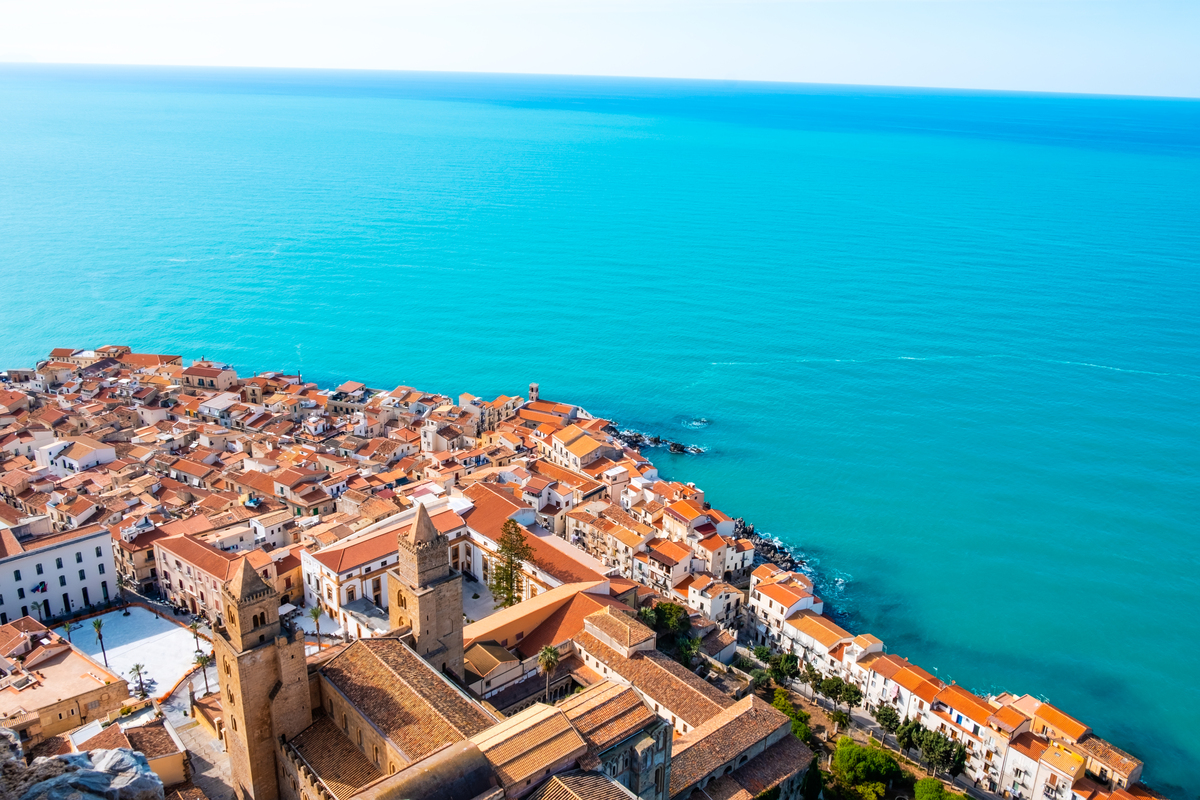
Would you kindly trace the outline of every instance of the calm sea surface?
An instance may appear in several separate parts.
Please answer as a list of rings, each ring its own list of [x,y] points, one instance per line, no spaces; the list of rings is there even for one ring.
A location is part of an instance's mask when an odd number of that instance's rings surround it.
[[[1176,797],[1200,793],[1200,579],[1200,275],[1200,102],[761,84],[467,75],[9,67],[0,70],[0,367],[29,366],[52,347],[127,343],[138,349],[225,358],[244,371],[283,368],[329,384],[351,377],[388,389],[401,382],[450,393],[520,393],[534,379],[548,398],[575,401],[622,424],[708,448],[699,457],[650,452],[665,474],[701,484],[714,504],[801,549],[845,625],[882,636],[890,649],[977,691],[1031,692],[1048,699],[1148,762],[1147,780]]]

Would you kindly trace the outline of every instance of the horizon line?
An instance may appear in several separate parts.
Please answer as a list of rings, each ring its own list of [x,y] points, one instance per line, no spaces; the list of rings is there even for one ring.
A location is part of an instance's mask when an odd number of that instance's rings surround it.
[[[827,83],[758,78],[717,78],[580,73],[446,70],[401,69],[324,66],[285,66],[88,62],[12,61],[0,59],[0,67],[20,66],[27,67],[85,67],[137,69],[142,68],[279,72],[326,72],[392,74],[496,76],[525,77],[618,79],[640,81],[670,81],[717,84],[762,84],[783,86],[869,88],[876,89],[1021,95],[1043,95],[1053,97],[1193,101],[1200,101],[1200,95],[1167,95],[1037,90],[866,83]]]

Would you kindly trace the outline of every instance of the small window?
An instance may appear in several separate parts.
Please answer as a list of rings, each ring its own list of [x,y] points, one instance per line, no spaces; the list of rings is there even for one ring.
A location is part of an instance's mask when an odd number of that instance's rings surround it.
[[[18,598],[20,599],[24,599],[25,597],[25,590],[22,588],[18,588]]]
[[[61,557],[60,558],[56,558],[56,568],[58,569],[62,569],[63,567],[63,561]]]
[[[67,584],[67,580],[64,575],[60,575],[59,580],[60,586],[65,587]]]
[[[14,571],[14,577],[16,581],[21,581],[22,579],[21,573],[19,569]]]
[[[96,546],[95,549],[95,555],[97,558],[102,557],[102,550],[101,546]]]
[[[83,561],[82,552],[77,551],[75,554],[75,558],[77,563],[82,563]]]
[[[105,573],[105,565],[102,563],[98,565],[98,570],[99,574],[104,575]]]
[[[39,564],[36,564],[36,574],[40,575],[43,574],[43,567],[41,563],[37,563]]]
[[[78,574],[81,581],[86,580],[86,575],[85,570],[81,569],[80,569]]]

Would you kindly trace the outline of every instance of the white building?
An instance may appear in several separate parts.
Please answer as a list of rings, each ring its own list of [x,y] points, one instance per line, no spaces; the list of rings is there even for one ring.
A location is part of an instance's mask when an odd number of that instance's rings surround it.
[[[60,478],[69,476],[93,467],[112,462],[116,459],[114,447],[84,436],[63,438],[37,448],[35,459],[39,467],[47,468]]]
[[[117,596],[117,576],[112,548],[112,537],[107,529],[99,525],[92,525],[83,528],[7,543],[4,552],[8,553],[0,560],[0,625],[27,615],[40,620],[61,617],[113,599]]]

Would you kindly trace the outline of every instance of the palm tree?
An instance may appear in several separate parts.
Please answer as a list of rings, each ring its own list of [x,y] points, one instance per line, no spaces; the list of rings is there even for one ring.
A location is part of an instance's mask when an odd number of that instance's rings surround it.
[[[72,631],[77,629],[81,626],[79,624],[68,621],[62,625],[62,628],[65,632],[69,642],[71,642],[71,635]]]
[[[317,646],[320,647],[320,619],[322,615],[321,608],[317,605],[315,605],[308,613],[309,617],[312,619],[315,625],[316,633]]]
[[[212,663],[213,657],[207,654],[201,653],[196,655],[194,662],[199,668],[203,677],[205,685],[205,695],[209,694],[210,690],[206,669]]]
[[[143,680],[143,674],[145,667],[143,664],[134,664],[130,670],[130,674],[138,679],[139,693],[142,698],[146,698],[146,693]]]
[[[546,702],[550,703],[550,682],[554,672],[559,664],[559,652],[553,645],[545,645],[538,653],[537,660],[545,675],[546,685]]]
[[[187,627],[193,632],[195,644],[195,650],[200,653],[200,648],[198,640],[198,632],[201,626],[198,620],[193,620]]]
[[[108,665],[105,646],[104,648],[102,631],[103,625],[103,620],[98,617],[93,620],[93,627],[95,631],[97,639],[102,649],[102,654],[106,669]]]

